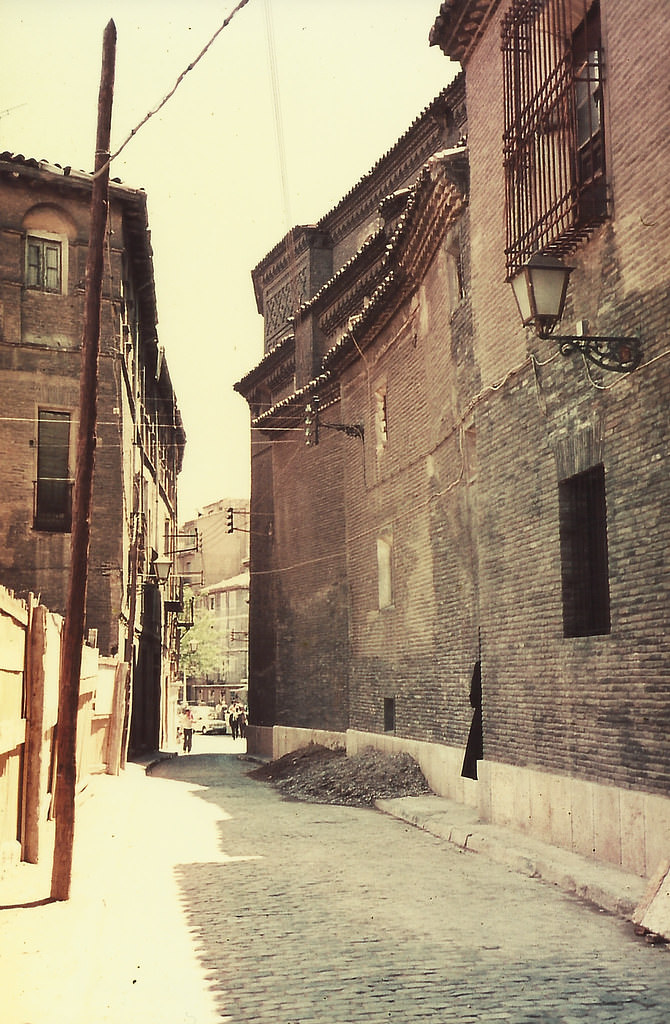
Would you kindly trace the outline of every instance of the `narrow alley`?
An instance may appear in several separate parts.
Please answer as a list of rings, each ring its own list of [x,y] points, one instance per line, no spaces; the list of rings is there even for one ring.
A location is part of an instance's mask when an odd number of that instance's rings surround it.
[[[3,999],[5,1024],[39,1024],[143,1021],[252,1024],[381,1024],[388,1021],[501,1022],[666,1024],[670,1007],[670,964],[668,951],[636,937],[630,924],[595,910],[538,881],[515,874],[477,854],[466,853],[418,829],[372,810],[286,801],[270,786],[247,777],[251,764],[233,753],[197,753],[162,762],[148,775],[134,765],[118,779],[97,777],[80,809],[73,894],[70,903],[15,907],[0,912],[0,956],[13,967]],[[35,879],[31,903],[39,902]]]

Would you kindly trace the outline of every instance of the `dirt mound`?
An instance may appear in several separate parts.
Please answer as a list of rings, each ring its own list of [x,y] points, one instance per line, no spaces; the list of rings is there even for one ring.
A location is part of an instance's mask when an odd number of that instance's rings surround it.
[[[417,763],[409,754],[387,755],[370,748],[349,758],[343,748],[332,749],[312,743],[248,772],[251,777],[272,783],[286,795],[309,802],[364,806],[371,806],[376,799],[419,795],[432,792]]]

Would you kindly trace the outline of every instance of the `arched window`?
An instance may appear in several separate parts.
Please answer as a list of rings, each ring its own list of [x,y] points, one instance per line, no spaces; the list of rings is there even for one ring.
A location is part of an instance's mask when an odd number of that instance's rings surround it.
[[[26,288],[36,291],[65,294],[68,288],[69,244],[76,236],[76,228],[70,217],[61,209],[51,204],[39,204],[28,211],[24,217],[22,226],[25,232],[25,260],[24,279]]]

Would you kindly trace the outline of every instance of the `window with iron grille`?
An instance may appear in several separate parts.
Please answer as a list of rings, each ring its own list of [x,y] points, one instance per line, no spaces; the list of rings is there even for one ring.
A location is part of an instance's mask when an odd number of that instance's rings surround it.
[[[600,464],[559,483],[559,509],[564,637],[574,637],[610,634],[610,607],[606,503],[604,466]]]
[[[44,291],[60,293],[62,289],[62,253],[61,242],[53,239],[41,238],[29,236],[26,241],[26,284],[28,288]]]
[[[602,88],[602,52],[599,1],[585,0],[514,0],[502,26],[505,97],[504,160],[506,185],[507,269],[511,278],[534,252],[564,253],[607,215]]]
[[[65,533],[71,531],[72,509],[72,493],[73,483],[69,478],[70,414],[66,412],[39,410],[38,418],[37,481],[35,491],[34,526],[36,530]]]

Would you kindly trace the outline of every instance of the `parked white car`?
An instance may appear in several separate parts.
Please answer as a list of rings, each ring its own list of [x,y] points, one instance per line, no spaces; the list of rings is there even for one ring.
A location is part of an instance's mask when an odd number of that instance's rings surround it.
[[[194,731],[204,735],[217,733],[224,734],[227,732],[227,725],[225,721],[217,717],[216,708],[204,705],[191,706],[191,710],[194,720]]]

